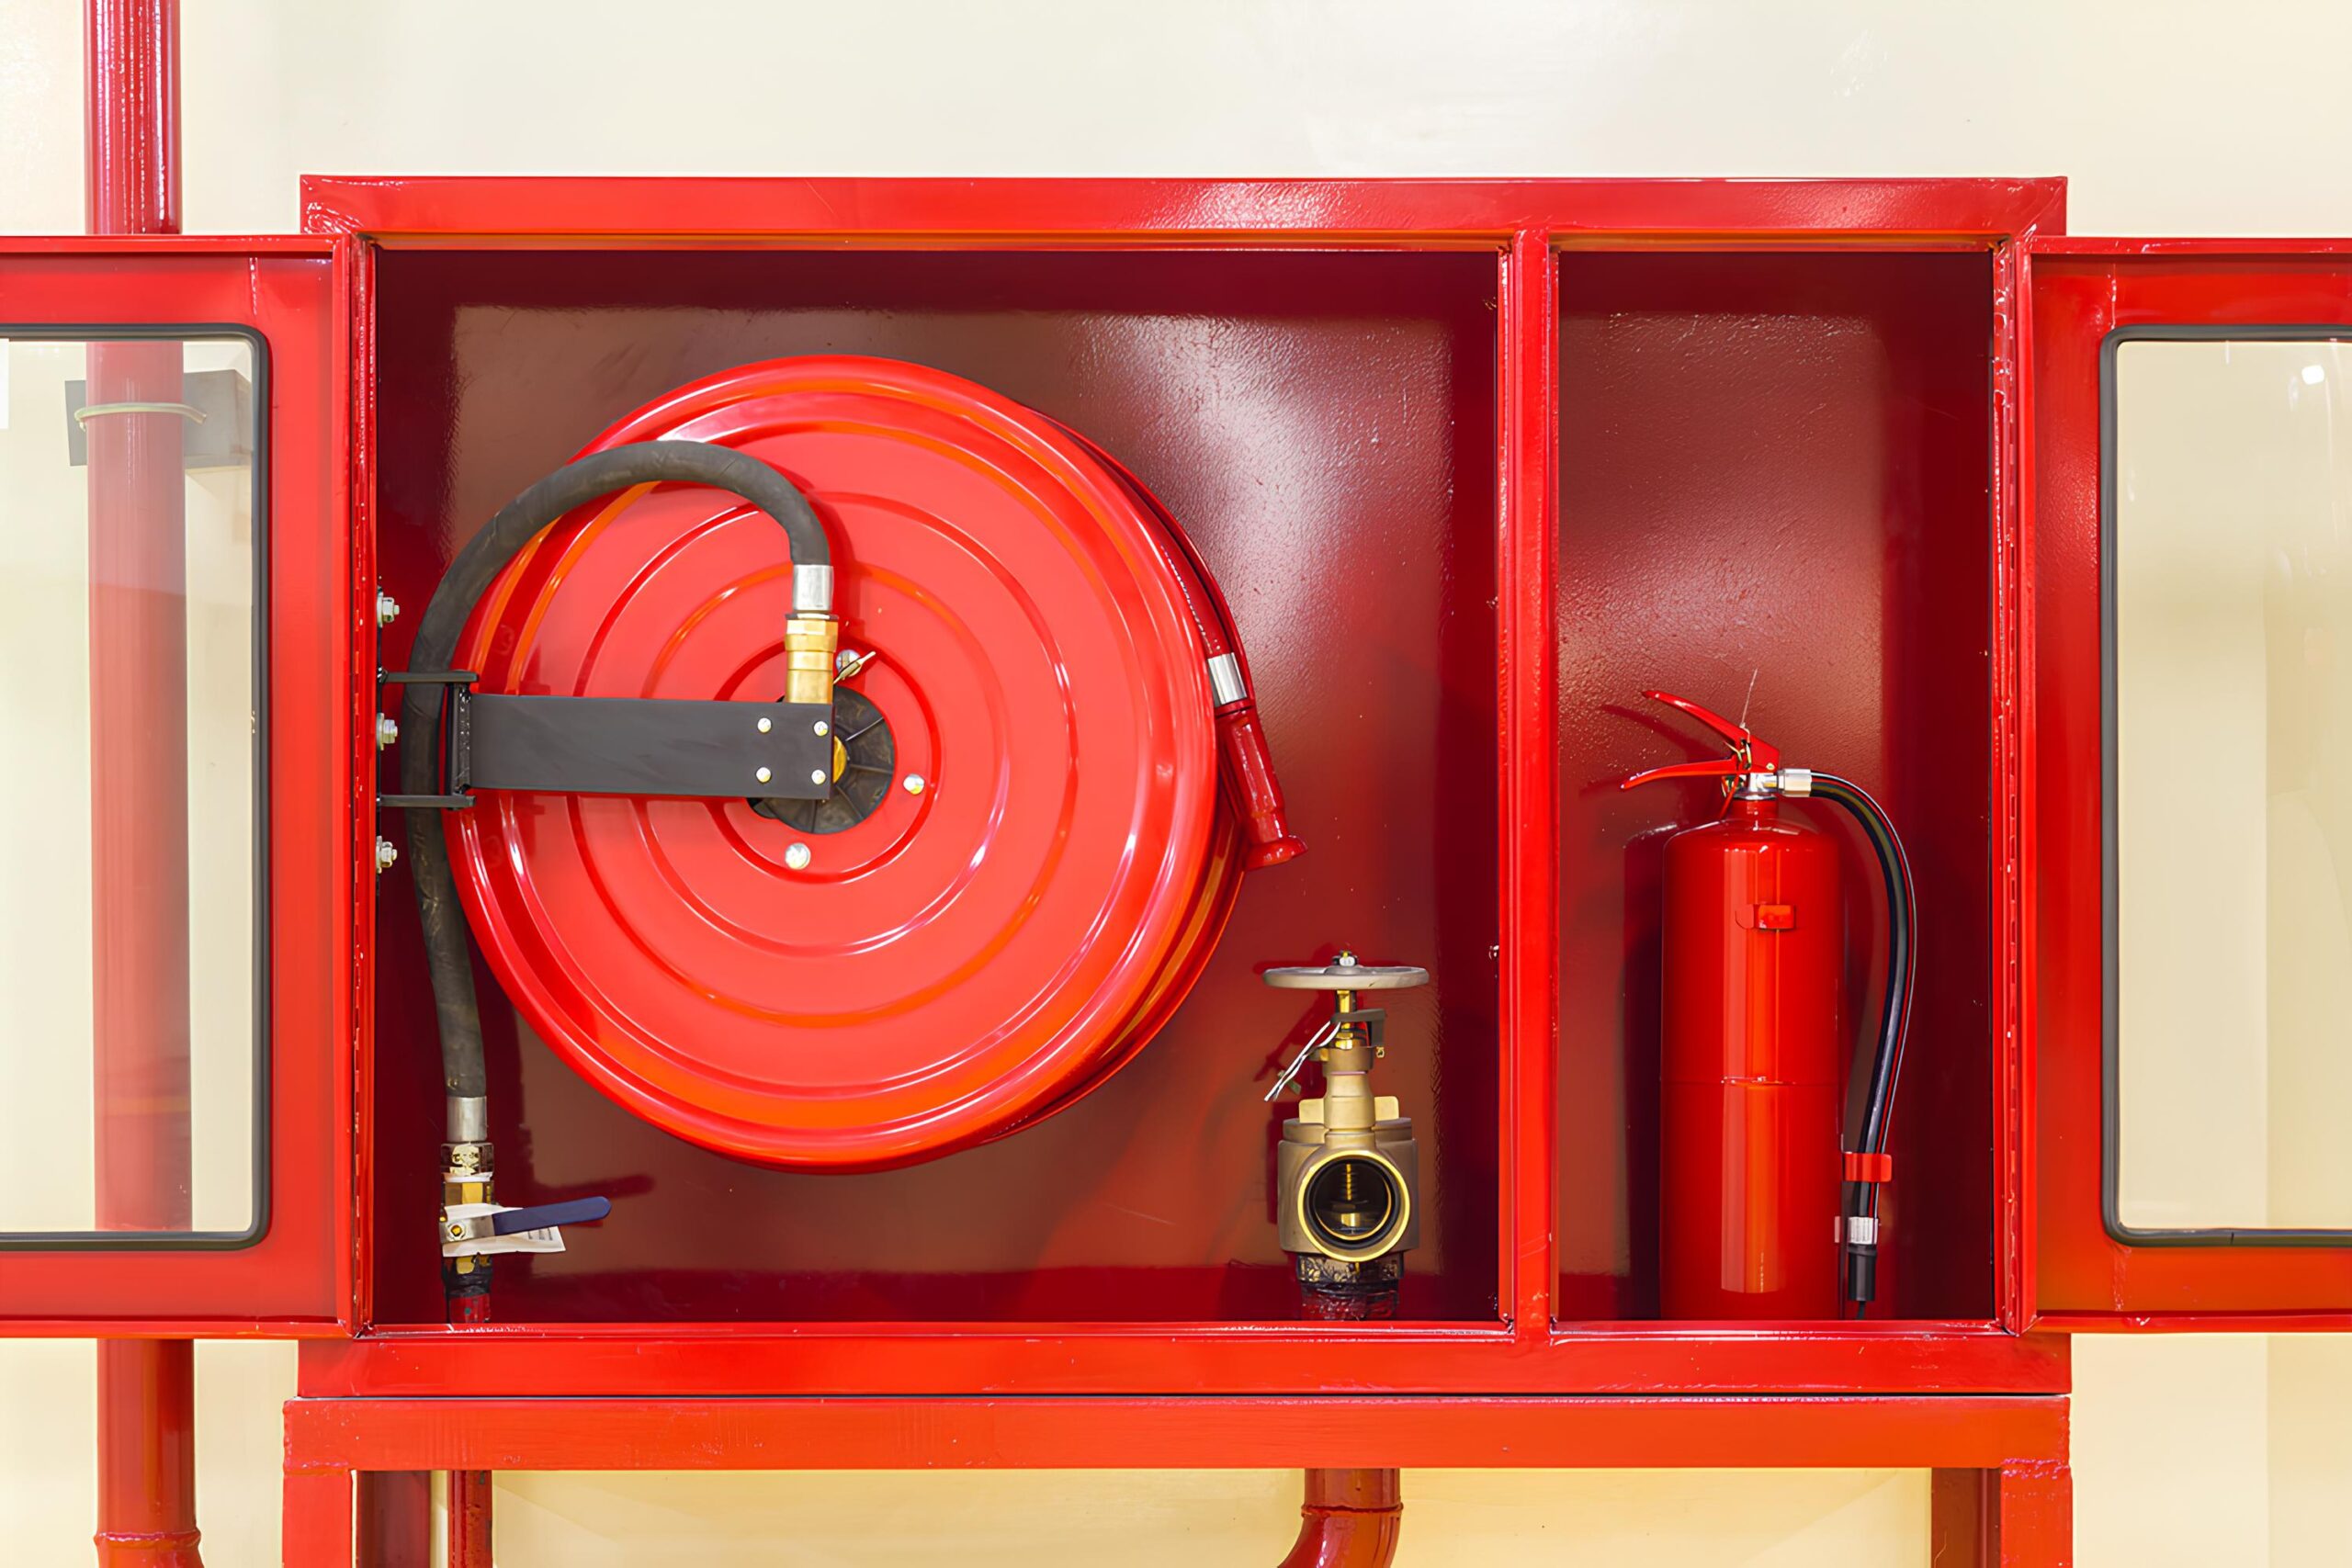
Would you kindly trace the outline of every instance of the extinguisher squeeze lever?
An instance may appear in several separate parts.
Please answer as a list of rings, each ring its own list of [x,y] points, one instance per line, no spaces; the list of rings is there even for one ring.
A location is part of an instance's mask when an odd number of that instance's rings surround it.
[[[1671,764],[1640,772],[1620,782],[1621,789],[1669,779],[1715,776],[1729,780],[1732,794],[1807,795],[1812,792],[1812,775],[1809,770],[1781,767],[1779,748],[1756,737],[1745,725],[1732,722],[1701,705],[1672,694],[1652,690],[1644,695],[1683,712],[1716,732],[1727,744],[1733,755],[1726,759]]]
[[[1722,737],[1733,755],[1726,759],[1680,762],[1640,772],[1622,781],[1620,788],[1675,778],[1714,777],[1724,780],[1726,794],[1749,798],[1815,796],[1838,806],[1859,824],[1880,865],[1888,909],[1887,965],[1878,1042],[1871,1059],[1861,1127],[1846,1140],[1842,1169],[1844,1198],[1835,1226],[1843,1258],[1842,1292],[1860,1316],[1876,1293],[1876,1256],[1881,1239],[1880,1190],[1892,1178],[1892,1158],[1886,1147],[1907,1030],[1916,960],[1916,890],[1906,852],[1886,812],[1866,789],[1837,774],[1781,766],[1778,748],[1757,738],[1744,723],[1736,723],[1680,696],[1652,689],[1644,695],[1683,712]]]

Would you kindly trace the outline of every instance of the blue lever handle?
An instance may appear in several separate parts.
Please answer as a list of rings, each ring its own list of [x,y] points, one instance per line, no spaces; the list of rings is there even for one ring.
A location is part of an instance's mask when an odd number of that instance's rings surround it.
[[[492,1218],[492,1234],[503,1235],[563,1225],[595,1222],[607,1217],[611,1211],[610,1200],[603,1197],[591,1197],[539,1206],[510,1209],[496,1213]]]

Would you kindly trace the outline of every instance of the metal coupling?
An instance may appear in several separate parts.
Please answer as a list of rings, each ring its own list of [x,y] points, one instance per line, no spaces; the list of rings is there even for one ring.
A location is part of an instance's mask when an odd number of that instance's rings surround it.
[[[1221,709],[1243,701],[1251,694],[1244,679],[1238,656],[1229,651],[1205,660],[1214,707]]]
[[[805,615],[831,617],[833,611],[834,585],[834,569],[829,564],[795,565],[792,575],[793,610],[795,616]]]
[[[449,1096],[445,1100],[446,1134],[452,1145],[479,1144],[487,1148],[489,1123],[487,1099],[481,1096]]]
[[[788,703],[824,705],[831,705],[836,676],[835,658],[838,646],[839,622],[829,615],[795,615],[786,626],[786,675],[785,700]]]
[[[1838,1216],[1836,1228],[1836,1240],[1843,1245],[1860,1247],[1875,1247],[1879,1241],[1880,1226],[1878,1219],[1872,1216]]]

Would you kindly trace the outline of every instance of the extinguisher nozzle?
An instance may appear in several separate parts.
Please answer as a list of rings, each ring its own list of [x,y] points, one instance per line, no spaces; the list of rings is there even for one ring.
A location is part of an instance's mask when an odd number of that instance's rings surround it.
[[[1845,1299],[1852,1305],[1855,1317],[1864,1316],[1875,1294],[1877,1250],[1875,1244],[1848,1243],[1843,1250],[1843,1289]]]

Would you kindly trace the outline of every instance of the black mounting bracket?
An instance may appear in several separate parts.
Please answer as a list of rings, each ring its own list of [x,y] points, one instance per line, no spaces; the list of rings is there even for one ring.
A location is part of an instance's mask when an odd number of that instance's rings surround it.
[[[824,800],[833,788],[835,751],[829,705],[478,694],[473,671],[382,673],[383,684],[430,682],[448,687],[441,741],[446,793],[435,795],[382,795],[383,807],[452,809],[468,807],[480,789],[590,795],[763,800]]]

